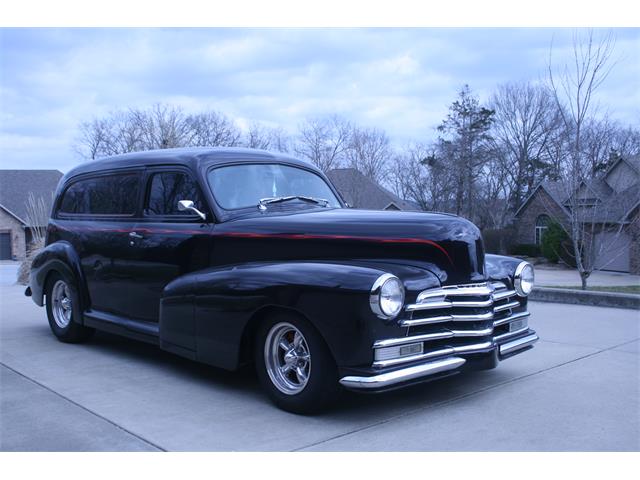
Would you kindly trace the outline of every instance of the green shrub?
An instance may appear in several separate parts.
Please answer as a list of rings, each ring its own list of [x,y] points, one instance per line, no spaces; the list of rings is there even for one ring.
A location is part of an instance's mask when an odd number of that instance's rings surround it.
[[[560,224],[556,222],[550,222],[542,237],[541,246],[541,252],[543,256],[553,263],[557,263],[560,258],[561,258],[568,236]]]

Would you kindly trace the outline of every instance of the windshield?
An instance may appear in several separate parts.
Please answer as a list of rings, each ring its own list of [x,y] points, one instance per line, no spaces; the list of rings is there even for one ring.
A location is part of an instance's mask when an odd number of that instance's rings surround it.
[[[221,167],[212,169],[208,175],[209,183],[218,204],[225,209],[236,209],[254,206],[258,206],[263,199],[296,196],[312,197],[318,199],[328,200],[328,207],[341,208],[340,203],[327,183],[319,176],[305,169],[278,164],[245,164]]]

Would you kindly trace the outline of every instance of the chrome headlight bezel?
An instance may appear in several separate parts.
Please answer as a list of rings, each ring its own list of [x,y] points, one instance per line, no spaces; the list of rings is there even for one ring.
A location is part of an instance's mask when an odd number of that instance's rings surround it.
[[[400,313],[404,307],[405,295],[405,291],[404,286],[400,279],[394,275],[386,273],[376,279],[371,289],[369,299],[370,307],[375,315],[382,319],[389,320],[396,318]],[[386,296],[388,300],[389,292],[397,297],[395,303],[397,307],[390,309],[385,307],[385,303],[390,303],[384,301]]]
[[[517,267],[514,276],[514,287],[518,295],[522,297],[527,297],[533,289],[535,282],[535,273],[533,265],[528,262],[521,262]]]

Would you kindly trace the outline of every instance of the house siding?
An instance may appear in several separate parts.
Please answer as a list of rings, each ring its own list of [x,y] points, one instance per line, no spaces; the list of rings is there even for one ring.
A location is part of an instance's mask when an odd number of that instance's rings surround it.
[[[562,209],[543,188],[539,188],[529,200],[526,206],[519,212],[517,217],[515,241],[520,244],[535,244],[535,229],[536,219],[543,214],[547,215],[557,222],[562,223],[566,223],[566,215]]]
[[[14,217],[8,213],[2,208],[0,208],[0,233],[11,233],[11,251],[12,257],[18,260],[23,260],[26,254],[25,233],[22,223],[20,222]]]

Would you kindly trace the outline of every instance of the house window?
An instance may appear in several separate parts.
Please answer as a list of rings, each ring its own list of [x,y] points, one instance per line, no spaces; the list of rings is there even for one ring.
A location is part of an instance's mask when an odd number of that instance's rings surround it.
[[[550,222],[549,216],[544,214],[538,216],[536,220],[535,229],[535,244],[540,245],[544,234],[547,229]]]

